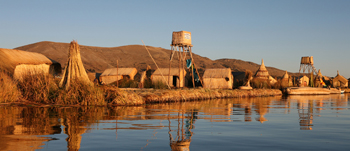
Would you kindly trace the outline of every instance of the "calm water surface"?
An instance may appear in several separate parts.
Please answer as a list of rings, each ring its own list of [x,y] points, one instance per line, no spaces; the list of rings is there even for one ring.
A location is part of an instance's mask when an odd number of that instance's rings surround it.
[[[350,106],[348,102],[350,94],[314,96],[290,96],[285,98],[279,97],[208,100],[204,101],[148,105],[137,107],[67,107],[63,108],[45,107],[34,107],[0,106],[0,150],[51,150],[55,151],[70,150],[162,150],[171,150],[175,151],[182,150],[303,150],[350,150]]]

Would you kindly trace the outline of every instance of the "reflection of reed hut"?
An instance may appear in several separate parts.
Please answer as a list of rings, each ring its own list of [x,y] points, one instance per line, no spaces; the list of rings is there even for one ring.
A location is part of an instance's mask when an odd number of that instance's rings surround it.
[[[155,71],[151,77],[152,83],[156,83],[161,82],[165,84],[167,84],[169,80],[169,85],[169,86],[174,87],[184,87],[186,82],[185,78],[186,72],[185,70],[179,70],[179,68],[160,68],[156,70]],[[170,69],[170,73],[169,75],[169,71]]]
[[[135,68],[109,68],[111,69],[106,69],[100,76],[99,78],[101,83],[104,84],[108,84],[118,81],[116,80],[126,79],[130,80],[134,80],[134,77],[137,73],[137,69]]]
[[[339,76],[339,71],[337,71],[337,75],[332,81],[333,87],[348,87],[348,80],[342,76],[340,74]]]
[[[28,74],[42,73],[47,74],[60,74],[62,71],[61,66],[59,63],[52,60],[41,54],[33,52],[22,51],[20,50],[6,49],[0,48],[0,70],[2,70],[8,73],[17,79],[22,77],[23,75]]]
[[[233,85],[233,76],[230,68],[221,68],[219,69],[206,69],[203,76],[203,82],[204,88],[217,88],[228,89],[232,89]]]
[[[301,87],[305,87],[309,85],[309,78],[307,76],[303,75],[304,76],[300,76],[298,79],[299,85]]]
[[[257,71],[255,75],[255,78],[266,80],[269,78],[269,74],[264,64],[263,58],[262,61],[261,65]]]

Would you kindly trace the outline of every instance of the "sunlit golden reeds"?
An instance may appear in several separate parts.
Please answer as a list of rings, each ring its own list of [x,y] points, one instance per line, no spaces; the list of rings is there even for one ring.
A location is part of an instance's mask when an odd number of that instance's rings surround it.
[[[9,75],[5,73],[0,71],[0,103],[10,103],[16,101],[20,98],[20,91],[18,90],[16,82],[12,80],[12,79]]]
[[[168,90],[164,90],[159,93],[154,93],[150,92],[149,94],[144,94],[145,102],[148,103],[167,102],[180,101],[201,100],[208,99],[227,98],[231,98],[252,97],[273,96],[278,95],[282,95],[282,91],[275,89],[262,89],[244,90],[234,89],[236,90],[222,89],[206,89],[200,88],[198,89],[188,89]]]

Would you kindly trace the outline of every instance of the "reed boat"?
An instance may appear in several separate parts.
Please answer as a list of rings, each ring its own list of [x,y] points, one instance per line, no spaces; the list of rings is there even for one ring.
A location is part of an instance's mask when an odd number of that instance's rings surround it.
[[[254,89],[250,86],[242,86],[238,87],[238,89],[249,90]]]
[[[325,95],[334,94],[339,92],[340,93],[341,91],[337,89],[322,88],[308,87],[288,87],[286,88],[285,88],[281,91],[285,94],[292,95]]]

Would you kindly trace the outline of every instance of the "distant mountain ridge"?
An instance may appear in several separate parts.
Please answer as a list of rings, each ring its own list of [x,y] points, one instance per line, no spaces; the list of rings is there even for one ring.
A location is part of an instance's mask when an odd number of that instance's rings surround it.
[[[130,45],[115,47],[100,47],[80,45],[81,56],[85,69],[91,72],[96,72],[101,73],[108,68],[117,67],[117,59],[118,61],[118,67],[135,67],[139,71],[146,69],[148,64],[152,69],[156,69],[156,67],[149,55],[144,46],[140,45]],[[231,68],[232,71],[239,72],[245,72],[247,69],[255,73],[258,69],[260,65],[252,62],[235,59],[224,59],[212,60],[193,53],[194,62],[197,67],[199,72],[203,73],[205,69],[214,68]],[[35,43],[15,48],[14,49],[40,53],[60,63],[64,68],[68,57],[69,43],[64,43],[45,41]],[[146,46],[160,68],[168,68],[171,50],[158,47]],[[271,67],[266,67],[270,75],[274,77],[281,77],[286,71]],[[171,67],[179,67],[179,63],[178,54],[176,53],[171,63]]]

